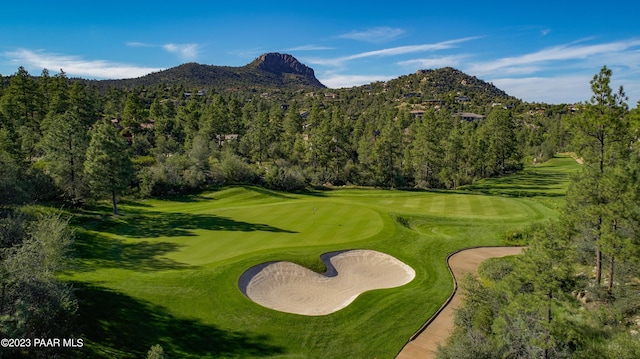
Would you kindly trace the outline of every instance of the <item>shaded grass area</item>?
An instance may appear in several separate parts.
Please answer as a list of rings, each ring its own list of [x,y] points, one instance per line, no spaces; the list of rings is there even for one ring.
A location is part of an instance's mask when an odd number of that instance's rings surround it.
[[[224,330],[213,325],[203,323],[196,319],[179,318],[169,314],[165,308],[135,299],[127,295],[99,286],[83,283],[75,283],[76,291],[80,306],[79,314],[82,319],[83,338],[86,345],[79,354],[79,357],[91,357],[96,356],[112,358],[144,358],[151,345],[160,344],[168,352],[182,358],[216,358],[229,356],[240,357],[248,356],[255,357],[266,357],[284,352],[282,348],[269,344],[269,338],[265,335],[253,335],[238,331]]]
[[[213,214],[185,213],[173,212],[169,213],[146,210],[139,210],[128,208],[125,214],[118,216],[108,216],[90,227],[95,231],[112,233],[128,237],[143,238],[195,236],[194,230],[201,229],[213,231],[240,231],[244,232],[259,231],[295,233],[291,231],[260,223],[251,223]]]
[[[555,202],[562,199],[569,173],[577,167],[572,159],[559,158],[521,174],[487,181],[454,193],[438,191],[332,190],[313,195],[303,193],[286,194],[249,187],[236,187],[177,200],[130,201],[122,204],[120,216],[106,215],[111,208],[98,206],[75,214],[74,223],[78,229],[75,266],[63,275],[75,283],[80,304],[80,317],[88,343],[85,353],[87,357],[143,357],[150,345],[161,344],[171,357],[392,358],[407,340],[440,306],[452,291],[452,283],[445,261],[448,254],[464,247],[501,244],[501,234],[553,216]],[[294,262],[320,272],[325,268],[319,254],[346,249],[372,249],[387,253],[410,265],[416,272],[416,279],[403,287],[366,292],[346,308],[327,316],[311,317],[282,313],[261,307],[244,296],[238,287],[238,279],[246,269],[264,262],[281,260]]]
[[[79,232],[73,252],[73,259],[70,266],[73,271],[93,271],[106,268],[114,268],[138,271],[151,271],[183,269],[190,266],[176,261],[164,256],[180,249],[180,245],[172,242],[148,241],[130,242],[94,233]]]
[[[561,154],[548,161],[537,166],[526,167],[523,171],[512,175],[482,180],[475,184],[461,187],[462,190],[478,193],[515,197],[563,197],[567,189],[570,174],[577,170],[580,166],[568,155]]]

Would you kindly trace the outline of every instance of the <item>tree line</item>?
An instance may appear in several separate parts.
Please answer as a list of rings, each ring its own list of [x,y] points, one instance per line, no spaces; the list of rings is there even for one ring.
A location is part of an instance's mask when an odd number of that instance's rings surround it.
[[[13,195],[63,200],[74,205],[105,195],[113,196],[117,192],[146,196],[161,196],[188,192],[229,183],[251,183],[282,190],[299,190],[311,185],[341,185],[432,188],[455,188],[482,178],[511,173],[521,168],[524,161],[547,158],[562,145],[564,140],[558,116],[540,116],[498,106],[487,112],[485,120],[466,121],[457,115],[455,104],[429,108],[419,114],[412,113],[408,104],[398,105],[387,96],[375,96],[363,90],[342,91],[339,101],[328,101],[297,91],[282,92],[275,98],[249,92],[202,93],[161,85],[154,88],[116,89],[100,92],[90,85],[67,79],[63,72],[51,77],[46,70],[36,79],[21,67],[0,92],[0,139],[3,162],[16,176],[19,171],[27,175],[16,181]],[[37,187],[40,193],[31,193]]]
[[[572,146],[582,159],[583,166],[571,179],[565,206],[559,219],[545,224],[536,224],[524,232],[528,247],[524,255],[512,259],[489,261],[482,266],[483,281],[467,277],[464,287],[467,293],[464,305],[456,314],[456,327],[446,346],[439,349],[438,358],[640,358],[638,334],[640,330],[640,288],[637,283],[640,276],[640,149],[638,145],[639,107],[630,111],[622,86],[616,93],[610,86],[612,71],[604,66],[591,82],[593,95],[579,116],[567,118],[566,125],[572,135]]]
[[[411,111],[410,103],[397,104],[402,90],[396,88],[380,89],[381,85],[337,91],[339,99],[331,102],[323,94],[310,96],[304,91],[275,89],[269,94],[237,91],[209,93],[165,85],[149,88],[99,90],[86,82],[69,79],[64,72],[51,76],[46,69],[36,78],[21,67],[13,76],[0,79],[0,227],[0,334],[4,337],[72,337],[78,329],[72,324],[78,305],[70,285],[56,278],[55,273],[64,267],[73,236],[68,220],[55,211],[30,204],[52,203],[56,206],[81,207],[96,200],[111,200],[114,215],[118,213],[117,196],[124,195],[145,197],[183,194],[229,184],[253,184],[286,191],[298,191],[313,186],[363,185],[390,188],[456,188],[482,178],[512,173],[534,158],[543,160],[565,145],[568,136],[561,125],[561,117],[569,114],[560,106],[546,114],[534,113],[527,106],[508,110],[499,105],[487,112],[484,121],[466,121],[457,116],[460,106],[451,95],[451,103],[427,109],[418,116]],[[51,352],[25,350],[21,353],[51,356]]]

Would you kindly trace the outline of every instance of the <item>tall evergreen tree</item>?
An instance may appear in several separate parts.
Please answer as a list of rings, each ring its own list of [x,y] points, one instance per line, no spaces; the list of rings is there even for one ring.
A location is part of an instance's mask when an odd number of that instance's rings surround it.
[[[0,105],[0,111],[2,112],[3,122],[2,126],[7,129],[14,140],[14,144],[12,152],[19,153],[23,159],[29,159],[35,156],[36,146],[39,140],[40,130],[40,121],[44,114],[39,112],[40,107],[40,98],[36,82],[24,68],[20,67],[15,75],[11,78],[9,86],[3,95]]]
[[[140,131],[140,124],[146,121],[148,113],[145,109],[145,105],[137,94],[132,92],[127,97],[122,115],[122,119],[121,124],[125,127],[131,128],[134,133]]]
[[[582,228],[583,235],[587,232],[592,234],[596,259],[595,264],[596,268],[595,281],[600,286],[602,278],[602,245],[601,240],[604,226],[609,226],[605,221],[606,206],[615,204],[606,195],[604,190],[606,173],[614,170],[617,162],[627,158],[629,149],[626,96],[621,86],[616,94],[611,89],[610,85],[612,73],[605,65],[592,79],[591,84],[593,95],[589,102],[584,105],[584,110],[581,116],[577,116],[571,120],[570,125],[576,131],[575,139],[579,155],[584,159],[584,168],[579,172],[578,185],[573,186],[567,193],[567,208],[573,215],[573,221],[577,228]]]
[[[86,151],[90,141],[88,130],[81,119],[75,114],[68,112],[64,114],[53,114],[47,121],[47,129],[42,142],[42,148],[44,152],[48,170],[58,186],[62,191],[65,199],[74,204],[81,202],[86,196],[86,182],[84,178],[84,164]]]
[[[395,120],[390,120],[384,126],[375,140],[373,148],[373,160],[374,158],[373,170],[377,184],[384,186],[392,187],[397,184],[397,179],[399,178],[401,165],[400,161],[402,153],[400,143],[402,139],[402,132]]]
[[[97,195],[110,194],[112,201],[114,214],[118,214],[116,194],[124,190],[128,187],[133,171],[127,142],[120,134],[111,122],[105,120],[96,124],[93,129],[90,143],[86,153],[86,159],[84,165],[84,172],[87,177],[90,189]]]
[[[488,136],[488,146],[489,155],[491,159],[491,163],[494,173],[503,174],[518,168],[519,164],[520,156],[517,145],[517,140],[515,130],[515,125],[512,112],[503,109],[496,108],[488,115],[485,124]]]
[[[443,126],[439,119],[433,111],[423,113],[425,114],[410,126],[410,134],[413,136],[409,151],[409,157],[406,161],[411,163],[409,167],[413,172],[413,178],[416,185],[425,188],[436,188],[441,186],[438,177],[442,166],[443,158],[442,147],[440,146],[441,132],[446,131],[447,126]]]
[[[229,118],[227,103],[225,101],[220,95],[215,95],[212,102],[210,104],[206,105],[201,115],[200,128],[200,133],[209,141],[215,141],[220,148],[224,140],[224,136],[230,133]]]
[[[48,97],[48,112],[51,113],[61,114],[67,111],[70,105],[70,86],[65,72],[62,70],[52,78],[50,82]],[[77,83],[76,87],[81,84]]]

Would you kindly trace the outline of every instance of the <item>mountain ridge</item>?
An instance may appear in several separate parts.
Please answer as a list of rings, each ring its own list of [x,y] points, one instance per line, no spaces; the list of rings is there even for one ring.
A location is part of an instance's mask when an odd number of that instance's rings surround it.
[[[186,63],[167,69],[151,73],[137,78],[125,79],[93,80],[77,78],[70,79],[94,86],[103,93],[112,88],[130,90],[137,88],[149,89],[160,86],[186,92],[201,90],[219,92],[270,92],[274,90],[317,92],[323,89],[329,89],[316,78],[314,70],[300,62],[293,55],[274,52],[262,54],[246,65],[236,67],[232,66],[206,65],[193,62]],[[367,91],[371,94],[378,94],[384,97],[400,99],[415,104],[419,101],[433,103],[462,103],[467,102],[480,104],[506,102],[512,104],[522,102],[490,83],[451,67],[435,69],[420,69],[413,73],[402,75],[384,82],[378,81],[363,85],[346,88],[331,88],[332,92],[340,93],[344,91]],[[10,77],[2,77],[7,81]]]
[[[293,89],[316,88],[327,88],[315,76],[314,70],[301,63],[292,55],[276,53],[266,53],[261,55],[247,65],[235,67],[231,66],[208,65],[192,62],[183,64],[167,69],[151,73],[137,78],[129,79],[105,80],[95,80],[89,81],[101,88],[115,87],[122,88],[142,86],[151,87],[160,84],[181,85],[187,88],[211,88],[217,90],[235,90],[246,87],[251,88],[282,88]]]

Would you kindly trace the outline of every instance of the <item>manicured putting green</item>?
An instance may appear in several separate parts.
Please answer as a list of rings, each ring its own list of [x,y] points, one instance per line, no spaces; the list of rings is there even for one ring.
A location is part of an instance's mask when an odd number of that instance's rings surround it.
[[[532,222],[558,216],[554,208],[566,187],[567,175],[579,166],[570,158],[556,158],[551,162],[495,183],[487,181],[457,192],[418,192],[354,189],[320,191],[308,194],[287,194],[250,187],[235,187],[200,195],[168,200],[150,200],[122,203],[120,216],[110,216],[108,205],[75,213],[78,236],[74,250],[76,259],[63,278],[74,282],[80,302],[79,319],[84,327],[85,356],[130,358],[143,357],[151,345],[160,344],[174,357],[195,358],[217,357],[346,358],[394,357],[413,333],[431,316],[450,294],[453,285],[445,263],[446,255],[465,246],[499,245],[502,232],[525,227]],[[345,250],[373,250],[393,256],[415,270],[415,279],[400,287],[367,291],[358,296],[351,304],[331,314],[310,317],[276,311],[253,303],[238,287],[238,280],[247,269],[265,262],[288,261],[320,273],[326,270],[320,254]]]

